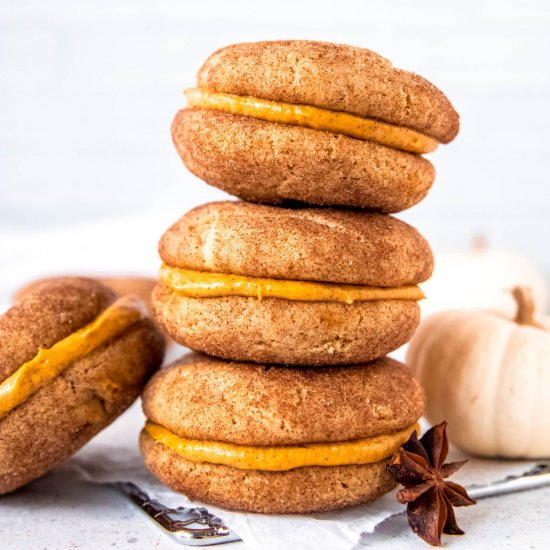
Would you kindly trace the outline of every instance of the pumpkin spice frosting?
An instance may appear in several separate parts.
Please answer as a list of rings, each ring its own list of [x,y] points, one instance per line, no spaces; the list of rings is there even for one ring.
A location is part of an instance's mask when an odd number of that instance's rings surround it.
[[[319,208],[291,209],[240,202],[220,202],[203,205],[187,213],[161,237],[159,251],[163,264],[153,300],[157,320],[176,341],[194,350],[231,360],[306,365],[354,364],[383,356],[408,341],[419,321],[419,301],[423,295],[417,284],[430,276],[433,260],[429,246],[416,230],[398,219],[379,214]]]
[[[396,212],[413,206],[426,195],[436,176],[432,164],[419,155],[434,151],[439,143],[449,143],[459,130],[459,117],[443,93],[420,76],[393,67],[389,61],[370,50],[344,45],[310,41],[275,41],[231,45],[212,54],[198,72],[197,87],[185,91],[189,106],[176,115],[172,128],[174,144],[186,166],[201,179],[246,200],[271,203],[293,200],[318,205],[338,205],[373,209],[385,212]]]

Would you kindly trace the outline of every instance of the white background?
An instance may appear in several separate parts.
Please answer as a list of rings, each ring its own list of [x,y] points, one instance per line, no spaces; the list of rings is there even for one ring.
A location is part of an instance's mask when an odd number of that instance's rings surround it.
[[[401,67],[424,75],[445,91],[461,114],[462,128],[457,140],[431,156],[439,175],[427,200],[401,216],[416,225],[437,250],[467,247],[473,234],[484,234],[492,245],[525,254],[550,275],[550,196],[549,179],[550,157],[550,1],[470,1],[297,1],[259,2],[237,0],[212,2],[113,0],[47,1],[0,1],[0,306],[14,287],[22,281],[45,273],[134,271],[154,273],[157,267],[156,241],[169,224],[194,205],[225,196],[185,171],[171,144],[169,129],[174,113],[185,104],[181,90],[194,84],[196,71],[211,51],[232,42],[284,38],[305,38],[344,42],[375,49]]]

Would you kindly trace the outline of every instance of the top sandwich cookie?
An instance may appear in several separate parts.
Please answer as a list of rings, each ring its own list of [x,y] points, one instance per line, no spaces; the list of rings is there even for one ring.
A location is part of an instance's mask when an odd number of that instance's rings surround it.
[[[130,295],[117,300],[112,290],[93,280],[81,278],[59,278],[37,285],[0,318],[0,494],[12,491],[47,472],[67,458],[119,415],[136,399],[150,376],[162,362],[165,343],[159,330],[146,315],[144,303]]]
[[[174,142],[187,167],[207,182],[247,200],[276,203],[286,200],[297,200],[313,204],[354,206],[393,212],[410,207],[425,196],[434,179],[433,166],[419,155],[433,151],[439,143],[448,143],[456,136],[459,126],[458,115],[442,92],[420,76],[393,67],[390,62],[370,50],[342,45],[308,41],[280,41],[239,44],[221,49],[209,58],[198,73],[198,87],[186,91],[189,107],[177,113],[172,129]]]
[[[400,220],[381,214],[318,208],[291,209],[240,202],[220,202],[203,205],[187,213],[162,236],[158,249],[163,263],[159,283],[152,296],[157,319],[176,341],[197,351],[233,360],[306,365],[351,364],[380,357],[408,341],[419,321],[418,302],[424,296],[417,284],[431,275],[433,260],[429,245],[416,230]]]

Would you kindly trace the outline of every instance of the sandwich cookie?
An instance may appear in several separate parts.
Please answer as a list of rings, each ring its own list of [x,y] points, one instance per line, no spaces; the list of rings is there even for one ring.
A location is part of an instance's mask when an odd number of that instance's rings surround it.
[[[82,278],[65,278],[40,284],[0,317],[0,494],[13,491],[45,473],[66,459],[118,416],[137,398],[149,378],[163,361],[164,341],[159,329],[145,315],[145,306],[137,298],[127,297],[117,300],[111,290],[96,281]]]
[[[417,422],[423,411],[424,397],[421,388],[406,366],[388,358],[348,367],[312,368],[273,367],[248,363],[233,363],[199,355],[191,355],[170,367],[159,371],[148,384],[143,396],[143,408],[148,421],[139,439],[146,465],[163,483],[195,500],[235,510],[264,513],[310,513],[336,509],[375,499],[394,487],[394,483],[387,469],[391,457],[417,427]]]
[[[400,220],[380,214],[317,208],[291,209],[240,202],[220,202],[203,205],[187,213],[161,237],[159,251],[163,263],[158,284],[153,294],[153,304],[157,319],[177,342],[194,350],[231,360],[310,365],[353,364],[383,356],[408,341],[419,321],[418,301],[424,296],[417,285],[431,275],[433,260],[429,246],[416,230]]]
[[[449,143],[460,129],[458,115],[445,95],[422,77],[393,67],[389,61],[369,50],[350,46],[310,41],[275,41],[232,45],[215,52],[198,72],[198,87],[185,91],[189,106],[176,115],[172,128],[173,141],[184,163],[190,171],[208,183],[244,199],[256,202],[277,203],[290,200],[319,205],[338,205],[373,209],[385,212],[401,211],[419,202],[427,193],[436,176],[432,164],[419,155],[435,150],[439,143]]]

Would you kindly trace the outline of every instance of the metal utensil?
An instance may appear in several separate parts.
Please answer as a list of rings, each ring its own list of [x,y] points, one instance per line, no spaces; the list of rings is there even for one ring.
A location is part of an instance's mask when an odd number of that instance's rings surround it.
[[[116,483],[112,484],[127,496],[172,539],[181,544],[192,546],[201,546],[223,544],[241,540],[238,535],[223,523],[221,519],[208,512],[205,508],[170,508],[151,498],[133,483]],[[531,469],[521,475],[509,476],[504,479],[488,485],[472,485],[467,488],[469,495],[473,498],[478,499],[541,487],[545,485],[550,485],[550,461],[538,463]]]
[[[467,488],[468,493],[472,498],[477,499],[489,497],[541,487],[550,483],[550,461],[548,462],[539,462],[534,467],[522,474],[514,476],[509,476],[503,479],[488,485],[472,485]]]
[[[241,540],[235,533],[225,526],[221,519],[208,512],[205,508],[200,507],[187,508],[183,507],[171,508],[164,505],[156,500],[152,499],[143,491],[133,483],[121,482],[113,484],[116,488],[130,498],[132,502],[159,526],[164,533],[179,543],[191,546],[217,545]]]

